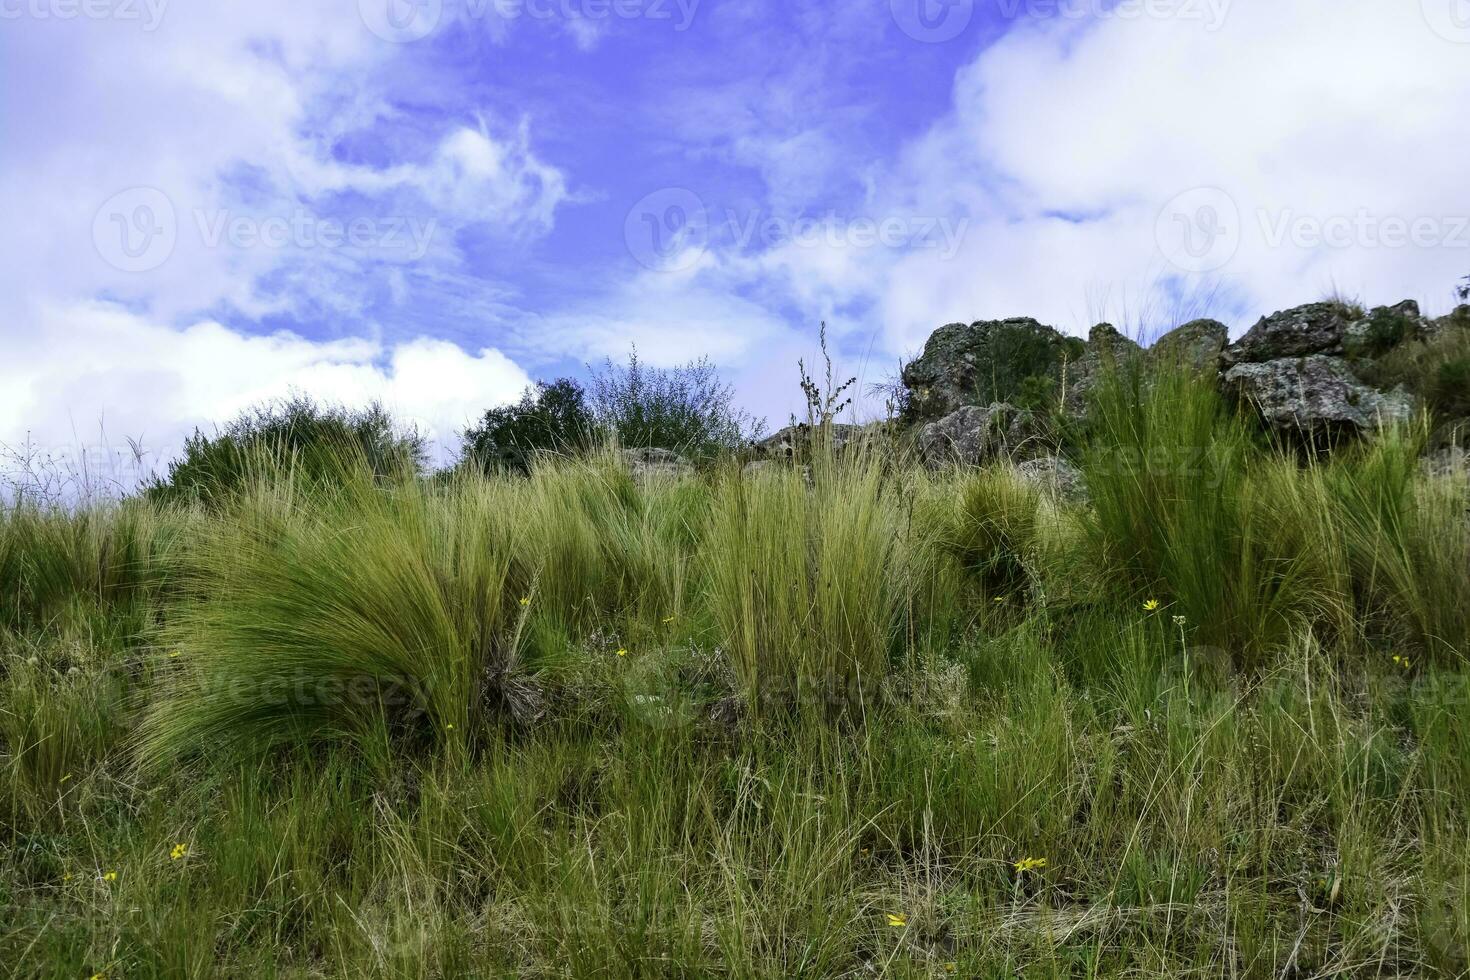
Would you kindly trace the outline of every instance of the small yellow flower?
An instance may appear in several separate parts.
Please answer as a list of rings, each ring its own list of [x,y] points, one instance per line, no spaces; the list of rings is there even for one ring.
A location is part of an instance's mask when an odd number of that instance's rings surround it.
[[[450,723],[445,726],[445,731],[454,731],[456,726],[452,723]]]
[[[945,972],[953,974],[957,972],[957,963],[953,962],[948,962],[944,964]]]
[[[675,620],[675,616],[671,615],[661,620],[663,624],[672,624]]]
[[[63,873],[62,880],[64,882],[68,882],[72,880],[74,876],[71,872]]]
[[[1412,662],[1410,658],[1397,655],[1392,656],[1392,662],[1404,669],[1410,668]]]
[[[1003,604],[1006,600],[1005,596],[995,596],[992,601],[997,604]]]
[[[628,652],[626,649],[621,648],[616,651],[616,656],[621,657],[626,657]]]
[[[531,603],[532,599],[528,596],[524,596],[519,600],[519,604],[523,607],[528,607]]]
[[[170,854],[171,860],[179,860],[183,858],[187,855],[189,848],[187,843],[178,843],[173,846]]]
[[[117,880],[118,875],[116,871],[107,871],[102,876],[102,880],[109,882]]]
[[[181,651],[175,650],[169,654],[169,659],[176,659],[182,656]]]
[[[890,912],[887,916],[887,921],[889,926],[895,928],[903,928],[907,926],[907,916],[901,913],[895,914]]]
[[[94,973],[90,978],[90,980],[106,980],[105,974],[99,973]]]
[[[1147,612],[1155,612],[1161,608],[1161,604],[1159,600],[1152,598],[1150,598],[1143,603],[1143,609]]]
[[[1046,867],[1048,862],[1046,858],[1034,858],[1028,857],[1016,862],[1014,866],[1016,871],[1019,873],[1042,870]]]

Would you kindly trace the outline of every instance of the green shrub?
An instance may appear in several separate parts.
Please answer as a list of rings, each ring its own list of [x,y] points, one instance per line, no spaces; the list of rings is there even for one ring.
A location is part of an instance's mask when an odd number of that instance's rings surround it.
[[[762,425],[734,407],[734,387],[722,381],[715,367],[706,358],[668,369],[652,368],[640,360],[635,349],[623,366],[609,360],[592,376],[589,393],[593,413],[603,430],[615,436],[620,445],[632,448],[663,448],[702,458],[739,448],[748,437],[757,437]]]
[[[375,404],[363,410],[324,406],[305,396],[296,395],[280,402],[265,404],[246,411],[212,437],[198,430],[186,440],[181,456],[171,464],[167,479],[156,478],[146,490],[151,499],[167,502],[199,500],[218,503],[239,493],[253,480],[270,471],[290,472],[298,479],[314,483],[338,480],[346,459],[349,466],[364,459],[378,478],[418,473],[427,462],[424,440],[417,432],[400,430],[382,407]]]
[[[463,434],[461,457],[463,464],[487,472],[506,471],[527,473],[538,455],[554,453],[575,453],[584,451],[596,442],[598,435],[596,418],[586,404],[586,397],[581,385],[570,379],[564,378],[550,383],[541,382],[524,392],[519,402],[487,411],[481,421]]]

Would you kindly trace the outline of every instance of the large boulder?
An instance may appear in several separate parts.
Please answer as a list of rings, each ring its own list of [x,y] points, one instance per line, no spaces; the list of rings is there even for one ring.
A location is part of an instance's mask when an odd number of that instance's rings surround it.
[[[1425,329],[1426,336],[1435,337],[1447,332],[1460,329],[1470,330],[1470,305],[1461,305],[1452,313],[1429,322]]]
[[[926,464],[935,468],[947,465],[977,465],[1003,458],[1020,459],[1038,455],[1046,450],[1042,427],[1032,412],[1018,409],[1006,403],[995,403],[986,407],[966,406],[922,428],[919,438],[919,450]]]
[[[1229,331],[1225,325],[1212,319],[1198,319],[1182,325],[1158,338],[1149,350],[1153,364],[1182,366],[1203,375],[1213,376],[1218,373],[1223,353],[1229,342]]]
[[[1237,364],[1224,374],[1225,389],[1254,406],[1268,425],[1277,430],[1308,436],[1368,433],[1388,423],[1409,421],[1415,410],[1414,397],[1400,388],[1384,393],[1360,380],[1343,359],[1319,354]]]
[[[1022,479],[1057,499],[1074,502],[1085,502],[1088,498],[1084,475],[1076,466],[1064,459],[1053,456],[1044,456],[1021,462],[1017,467],[1017,472]]]
[[[808,456],[813,440],[813,427],[803,422],[786,427],[752,445],[757,460],[791,460]],[[866,431],[863,426],[841,423],[832,423],[830,427],[831,447],[834,451],[840,451]]]
[[[1391,307],[1377,307],[1361,318],[1349,323],[1343,338],[1343,353],[1351,359],[1359,360],[1379,357],[1403,343],[1420,339],[1429,333],[1429,324],[1421,314],[1416,302],[1408,300]]]
[[[1106,369],[1126,365],[1142,355],[1143,349],[1137,343],[1120,332],[1109,323],[1099,323],[1092,328],[1082,356],[1073,363],[1066,365],[1063,377],[1062,408],[1065,414],[1074,418],[1080,418],[1086,414],[1089,395]]]
[[[1055,389],[1062,380],[1065,366],[1077,362],[1086,352],[1086,345],[1078,338],[1070,337],[1029,317],[946,325],[930,336],[920,357],[904,367],[901,378],[908,392],[907,419],[929,423],[946,417],[967,406],[985,406],[1032,394],[1035,389]]]
[[[1244,363],[1261,363],[1286,358],[1314,355],[1339,355],[1343,353],[1343,341],[1350,325],[1356,318],[1354,309],[1339,301],[1324,301],[1274,313],[1260,320],[1234,344],[1225,349],[1223,360],[1227,368]]]
[[[622,449],[622,457],[632,476],[639,482],[660,479],[676,479],[692,474],[694,467],[678,454],[670,450],[659,448]]]

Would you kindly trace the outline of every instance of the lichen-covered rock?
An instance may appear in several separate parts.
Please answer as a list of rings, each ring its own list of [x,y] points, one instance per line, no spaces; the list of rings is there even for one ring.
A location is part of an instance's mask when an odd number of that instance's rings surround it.
[[[660,448],[642,448],[640,449],[626,449],[622,451],[624,461],[634,478],[641,481],[657,479],[675,479],[692,474],[695,470],[683,457],[672,451]]]
[[[1229,331],[1225,325],[1212,319],[1198,319],[1182,325],[1158,338],[1150,349],[1150,357],[1154,364],[1179,365],[1204,375],[1213,375],[1219,371],[1222,355],[1229,342]]]
[[[920,453],[926,464],[934,468],[954,464],[977,465],[1001,458],[1024,458],[1044,451],[1043,432],[1034,414],[1004,403],[996,403],[986,407],[966,406],[923,428],[919,437]]]
[[[922,422],[940,420],[967,406],[983,406],[1015,399],[1037,388],[1054,388],[1060,383],[1065,365],[1073,364],[1086,353],[1086,345],[1078,338],[1070,337],[1029,317],[951,325],[938,329],[927,341],[921,356],[904,367],[901,378],[908,392],[907,419]]]
[[[1416,302],[1408,300],[1391,307],[1377,307],[1360,319],[1349,323],[1343,337],[1343,353],[1351,359],[1367,359],[1381,356],[1400,344],[1422,338],[1428,331],[1428,324],[1422,316]]]
[[[1052,455],[1021,462],[1017,467],[1017,472],[1024,480],[1037,486],[1057,499],[1076,502],[1088,500],[1088,496],[1082,471],[1066,460]]]
[[[1336,300],[1309,304],[1273,314],[1263,318],[1235,343],[1224,350],[1223,361],[1226,367],[1247,363],[1260,363],[1286,358],[1320,354],[1339,355],[1343,353],[1343,342],[1349,326],[1356,318],[1352,309]]]
[[[1425,334],[1429,337],[1434,337],[1449,331],[1461,329],[1470,330],[1470,305],[1462,305],[1450,314],[1428,322],[1425,328]]]
[[[1109,323],[1100,323],[1092,328],[1082,356],[1072,363],[1065,365],[1062,379],[1063,387],[1061,406],[1066,415],[1079,419],[1086,414],[1088,397],[1105,369],[1125,365],[1143,354],[1143,349],[1134,341],[1121,333]]]
[[[812,427],[804,422],[781,429],[770,436],[755,443],[753,449],[760,459],[792,459],[805,455],[811,449],[813,434]],[[835,451],[840,451],[864,432],[863,426],[834,422],[831,426],[831,448]]]
[[[1268,425],[1279,430],[1311,435],[1334,433],[1367,433],[1389,423],[1408,421],[1414,413],[1414,397],[1401,389],[1382,393],[1359,379],[1343,359],[1321,355],[1309,356],[1239,364],[1229,369],[1224,377],[1226,389],[1255,406]]]

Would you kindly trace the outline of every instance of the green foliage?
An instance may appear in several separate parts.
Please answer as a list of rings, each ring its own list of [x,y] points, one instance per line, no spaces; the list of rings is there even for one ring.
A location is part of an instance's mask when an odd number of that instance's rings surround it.
[[[715,367],[705,358],[674,368],[654,368],[641,361],[634,349],[622,365],[607,360],[601,370],[594,371],[589,386],[591,409],[602,430],[615,436],[620,445],[630,448],[664,448],[702,459],[739,448],[746,439],[755,437],[761,426],[734,406],[734,387],[722,381]]]
[[[577,382],[564,378],[550,383],[542,382],[527,390],[519,402],[487,411],[479,423],[464,432],[461,453],[463,464],[489,472],[505,471],[527,473],[538,455],[582,452],[595,443],[598,433],[597,420],[587,404],[585,392]]]
[[[21,976],[1224,976],[1462,976],[1470,966],[1470,713],[1470,531],[1466,483],[1419,470],[1423,431],[1401,431],[1319,460],[1256,444],[1210,388],[1167,374],[1103,378],[1085,466],[1092,503],[1062,501],[1009,467],[925,473],[872,447],[814,452],[810,468],[717,469],[683,481],[635,481],[610,449],[543,461],[526,478],[458,472],[437,481],[382,480],[367,459],[347,453],[329,481],[269,468],[206,508],[141,499],[68,511],[12,507],[0,522],[0,960]]]
[[[379,404],[360,410],[321,405],[306,396],[296,395],[282,402],[263,404],[247,411],[212,436],[198,430],[186,440],[181,456],[171,464],[168,478],[156,478],[146,490],[151,499],[172,503],[198,500],[216,504],[239,493],[252,482],[271,472],[291,472],[296,479],[314,483],[338,480],[345,461],[348,466],[363,458],[379,478],[418,474],[427,461],[424,440],[417,432],[400,430]]]
[[[1402,344],[1365,369],[1368,380],[1383,388],[1401,384],[1422,397],[1432,412],[1442,421],[1454,421],[1470,417],[1470,323],[1452,324],[1431,337]]]

